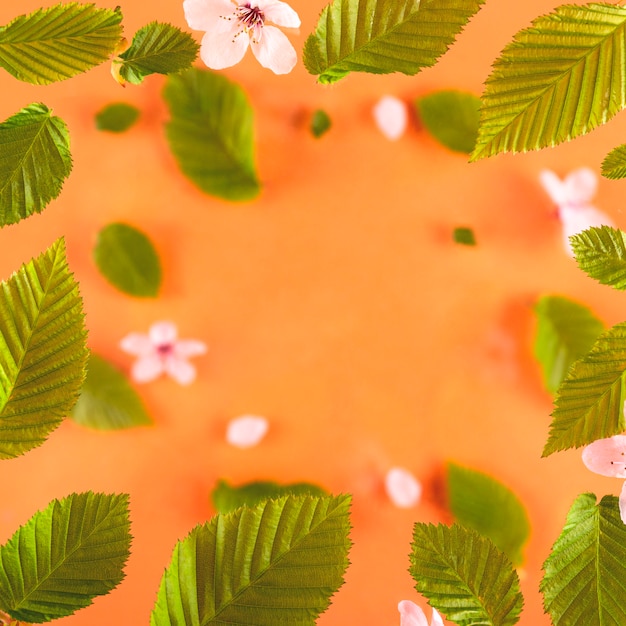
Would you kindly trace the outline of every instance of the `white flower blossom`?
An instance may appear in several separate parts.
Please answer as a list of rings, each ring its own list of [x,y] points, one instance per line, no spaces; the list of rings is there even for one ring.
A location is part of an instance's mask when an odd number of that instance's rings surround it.
[[[414,477],[412,473],[403,468],[396,467],[389,470],[385,478],[385,488],[388,496],[395,505],[400,508],[411,508],[417,504],[420,500],[422,491],[421,483]]]
[[[227,428],[226,439],[228,443],[236,447],[243,448],[247,448],[255,446],[261,441],[268,431],[268,422],[264,417],[253,415],[244,415],[230,421]]]
[[[407,105],[401,100],[393,96],[383,96],[373,108],[373,113],[375,121],[380,131],[390,140],[397,140],[403,135],[406,129],[408,121]]]

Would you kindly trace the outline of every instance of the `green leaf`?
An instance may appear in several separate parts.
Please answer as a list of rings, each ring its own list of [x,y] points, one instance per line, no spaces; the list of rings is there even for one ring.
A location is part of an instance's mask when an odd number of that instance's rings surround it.
[[[140,113],[137,108],[129,104],[120,102],[121,103],[113,103],[106,106],[97,113],[95,118],[97,130],[119,133],[126,131],[135,124],[139,117]]]
[[[623,432],[626,428],[626,420],[624,416],[626,357],[626,322],[613,327],[601,335],[595,342],[590,352],[572,365],[556,396],[549,437],[543,452],[544,457],[560,450],[587,445],[597,439],[606,438]]]
[[[164,575],[150,622],[151,626],[206,626],[210,624],[246,624],[257,626],[313,626],[317,618],[329,605],[331,595],[342,585],[349,547],[349,495],[335,497],[289,496],[264,502],[252,508],[244,507],[226,515],[219,514],[206,524],[196,527],[187,538],[176,545],[171,562]]]
[[[529,538],[530,528],[529,520],[524,506],[514,493],[502,483],[483,473],[448,462],[448,498],[451,511],[456,521],[465,526],[473,529],[490,540],[508,556],[515,565],[520,565],[523,561],[522,549]]]
[[[153,245],[147,236],[136,228],[124,223],[111,223],[99,231],[93,253],[95,262],[103,276],[114,286],[125,293],[139,297],[157,297],[161,283],[161,267],[158,255]]]
[[[453,90],[436,92],[417,99],[415,103],[418,115],[424,127],[436,140],[446,147],[454,151],[469,154],[474,148],[478,132],[480,99],[472,94]]]
[[[191,35],[169,24],[152,22],[136,32],[131,45],[128,49],[119,55],[119,59],[113,62],[120,65],[117,71],[122,80],[135,84],[140,84],[146,76],[154,73],[165,74],[176,73],[191,67],[198,54],[199,46]]]
[[[313,114],[311,118],[310,127],[311,134],[316,138],[319,138],[329,131],[332,125],[331,119],[324,110],[318,109]]]
[[[164,95],[170,110],[171,120],[165,125],[170,148],[183,173],[204,192],[229,200],[251,200],[259,194],[260,187],[254,167],[253,122],[252,109],[242,89],[222,76],[205,70],[192,69],[179,75],[170,76],[165,88]]]
[[[454,41],[457,34],[482,5],[483,0],[335,0],[321,12],[316,31],[307,38],[303,52],[303,61],[310,74],[319,75],[318,81],[322,83],[334,83],[353,71],[381,74],[399,72],[415,76],[422,68],[432,66]]]
[[[626,624],[626,526],[620,519],[618,499],[613,496],[605,496],[598,505],[594,494],[582,494],[576,499],[569,512],[565,526],[543,567],[545,572],[540,588],[543,594],[545,610],[551,615],[553,626],[568,626],[574,624],[589,626],[602,626],[608,624]]]
[[[570,237],[572,247],[578,266],[588,275],[603,284],[610,285],[617,289],[626,290],[626,232],[607,226],[601,226],[588,229]]]
[[[0,28],[0,65],[17,79],[34,84],[47,84],[66,79],[90,69],[106,61],[118,45],[122,34],[121,22],[122,16],[119,7],[114,10],[96,8],[94,4],[61,3],[50,8],[37,10],[27,15],[19,16],[6,26]]]
[[[0,227],[17,222],[35,213],[41,212],[50,201],[59,195],[64,181],[70,173],[72,166],[67,128],[61,119],[52,115],[50,110],[44,104],[31,104],[0,124]]]
[[[545,386],[551,393],[555,393],[573,363],[590,351],[595,341],[604,329],[602,322],[595,317],[588,308],[564,297],[556,296],[542,296],[534,307],[538,322],[534,346],[534,354],[541,366]]]
[[[476,241],[475,236],[472,229],[467,227],[456,227],[453,232],[453,241],[460,244],[470,246],[476,246]]]
[[[234,487],[224,480],[219,480],[211,495],[213,506],[221,514],[229,513],[242,506],[254,506],[268,499],[275,499],[287,495],[300,495],[323,496],[328,495],[326,491],[314,484],[302,482],[283,485],[270,481],[257,481]]]
[[[620,179],[626,177],[626,144],[614,148],[607,156],[606,156],[601,165],[601,172],[603,176],[609,179]]]
[[[88,427],[100,430],[116,430],[152,424],[152,420],[148,414],[139,396],[132,387],[124,375],[118,369],[101,357],[92,352],[89,358],[86,378],[82,387],[78,401],[74,407],[71,415],[75,422]]]
[[[0,458],[13,458],[41,444],[71,410],[76,401],[83,381],[87,359],[86,336],[82,306],[77,284],[67,266],[64,241],[60,238],[46,252],[25,265],[8,280],[0,283],[0,397]]]
[[[507,626],[517,623],[523,603],[518,577],[508,557],[489,540],[479,535],[476,531],[457,524],[451,526],[416,523],[414,527],[410,572],[416,583],[416,590],[427,598],[430,604],[445,615],[448,620],[460,626],[480,625],[485,626]]]
[[[550,14],[536,19],[530,28],[520,31],[497,59],[487,80],[483,96],[478,140],[472,156],[473,161],[500,153],[535,150],[573,139],[608,121],[626,105],[626,73],[622,57],[625,47],[626,8],[608,4],[591,3],[583,6],[563,5]]]

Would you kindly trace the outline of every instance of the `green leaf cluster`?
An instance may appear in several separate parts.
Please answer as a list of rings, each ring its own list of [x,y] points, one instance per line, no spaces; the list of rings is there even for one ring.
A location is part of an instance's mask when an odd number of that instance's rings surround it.
[[[135,124],[139,117],[140,113],[137,108],[127,103],[120,102],[110,104],[106,106],[97,113],[95,119],[97,130],[119,133],[126,131]]]
[[[626,232],[607,226],[589,228],[571,237],[570,240],[577,264],[587,275],[601,283],[612,286],[617,289],[626,290]]]

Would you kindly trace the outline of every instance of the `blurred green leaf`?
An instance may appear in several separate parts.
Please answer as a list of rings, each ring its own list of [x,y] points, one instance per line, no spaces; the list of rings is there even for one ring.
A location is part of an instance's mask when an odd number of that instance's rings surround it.
[[[467,227],[456,227],[453,232],[453,241],[463,245],[474,246],[476,245],[476,241],[473,230]]]
[[[324,110],[318,109],[313,113],[310,124],[310,131],[315,138],[319,138],[329,131],[332,125],[331,119]]]
[[[97,130],[119,133],[126,131],[135,124],[139,117],[140,113],[137,108],[129,104],[128,103],[113,103],[106,106],[97,113],[95,118]]]

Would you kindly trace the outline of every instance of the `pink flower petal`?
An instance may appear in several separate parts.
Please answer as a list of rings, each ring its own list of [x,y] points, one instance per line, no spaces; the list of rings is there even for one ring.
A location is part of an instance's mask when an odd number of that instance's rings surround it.
[[[598,183],[597,175],[589,168],[584,167],[572,171],[564,180],[568,201],[577,204],[586,204],[590,202],[596,194]]]
[[[626,482],[625,482],[620,493],[619,500],[619,504],[620,516],[623,523],[626,524]]]
[[[554,204],[559,205],[566,204],[568,196],[565,184],[560,179],[552,170],[542,170],[539,175],[539,179],[542,186],[551,199]]]
[[[236,8],[235,4],[229,0],[184,0],[183,7],[185,18],[190,28],[196,30],[207,31],[219,20],[234,13]]]
[[[622,435],[617,435],[612,437],[598,440],[585,447],[582,453],[582,460],[586,467],[593,472],[610,477],[626,478],[626,436]]]
[[[276,74],[287,74],[292,70],[297,61],[297,57],[296,52],[286,35],[277,28],[272,26],[265,25],[262,30],[261,40],[257,43],[251,41],[251,47],[254,55],[262,66],[272,70]]]
[[[198,340],[177,340],[174,345],[174,353],[177,357],[186,359],[191,357],[205,354],[207,351],[207,347],[205,343]]]
[[[227,428],[226,439],[229,444],[241,448],[246,448],[255,446],[261,441],[268,431],[268,422],[264,417],[251,415],[245,415],[230,421]]]
[[[400,626],[429,626],[424,611],[412,601],[404,600],[398,603],[398,609],[400,613]]]
[[[614,226],[613,220],[603,212],[591,205],[577,206],[572,207],[566,205],[559,208],[559,218],[561,219],[563,228],[563,240],[565,251],[573,257],[574,255],[569,239],[570,236],[577,234],[592,227],[599,227],[603,225]]]
[[[433,608],[432,611],[431,626],[444,626],[444,625],[443,621],[439,613],[437,612],[435,608]]]
[[[154,346],[169,344],[171,344],[176,340],[178,333],[176,325],[174,323],[167,321],[160,321],[162,322],[157,322],[151,325],[149,332],[150,339]]]
[[[403,468],[392,468],[387,474],[385,480],[385,487],[387,494],[390,499],[397,507],[404,508],[410,508],[416,505],[420,501],[422,490],[422,486],[409,471]]]
[[[154,346],[148,335],[134,332],[132,332],[125,336],[120,342],[120,348],[126,353],[141,357],[152,355],[154,352]]]
[[[301,24],[299,16],[287,3],[276,0],[258,0],[255,4],[263,13],[267,21],[271,22],[279,26],[289,28],[299,28]]]
[[[375,121],[380,131],[390,140],[398,140],[405,132],[408,120],[408,114],[406,104],[402,101],[392,96],[383,96],[373,108],[373,113]]]
[[[218,70],[233,66],[242,60],[249,45],[250,41],[248,34],[237,30],[236,22],[226,22],[226,20],[221,20],[228,24],[228,30],[221,30],[214,29],[206,33],[203,38],[201,44],[200,55],[202,60],[209,68]]]
[[[144,383],[152,381],[161,375],[164,370],[164,365],[162,360],[156,355],[144,356],[136,360],[131,369],[131,376],[134,381],[138,383]]]
[[[177,358],[173,356],[169,356],[164,361],[164,370],[177,382],[182,385],[189,385],[196,379],[196,370],[194,366],[184,359]]]

